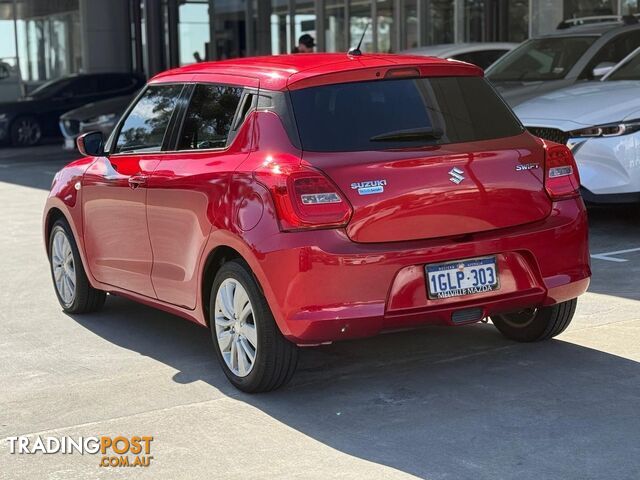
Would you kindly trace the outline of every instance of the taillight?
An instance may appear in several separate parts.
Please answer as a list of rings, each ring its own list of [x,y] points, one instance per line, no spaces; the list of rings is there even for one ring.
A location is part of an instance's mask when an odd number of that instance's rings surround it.
[[[276,162],[269,156],[264,164],[254,172],[256,180],[265,185],[270,191],[274,201],[281,229],[285,231],[318,228],[336,228],[346,226],[352,214],[351,206],[335,184],[320,172],[309,167],[303,166],[296,162]]]
[[[552,200],[557,200],[579,196],[580,180],[577,167],[573,156],[569,148],[564,145],[547,143],[545,146],[546,153],[545,160],[545,187],[549,195]]]

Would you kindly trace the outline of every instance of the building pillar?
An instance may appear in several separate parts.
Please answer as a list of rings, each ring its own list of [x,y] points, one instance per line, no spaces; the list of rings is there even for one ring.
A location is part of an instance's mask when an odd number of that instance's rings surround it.
[[[83,71],[87,73],[106,72],[128,72],[132,70],[130,21],[129,14],[129,0],[79,0],[80,27]]]
[[[146,72],[149,78],[166,69],[165,47],[163,23],[161,2],[157,0],[144,0],[147,49],[147,55],[148,63]]]
[[[326,52],[325,31],[325,19],[324,0],[315,0],[316,20],[316,37],[317,51],[322,52]],[[297,37],[294,41],[297,46]]]
[[[257,4],[256,19],[256,48],[254,54],[259,55],[268,55],[272,53],[271,38],[271,2],[258,0]]]

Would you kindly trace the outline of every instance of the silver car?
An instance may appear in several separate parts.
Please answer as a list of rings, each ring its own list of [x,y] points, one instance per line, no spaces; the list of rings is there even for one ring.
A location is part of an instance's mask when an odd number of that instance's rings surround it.
[[[488,68],[492,64],[498,59],[519,45],[518,43],[500,42],[478,42],[476,43],[442,44],[415,48],[401,52],[405,54],[420,55],[454,59],[474,64],[484,69]]]
[[[583,197],[588,201],[596,203],[640,203],[640,47],[620,63],[600,81],[586,82],[552,92],[518,105],[514,111],[530,132],[542,138],[567,145],[573,151],[580,174]]]
[[[502,57],[487,70],[486,77],[494,84],[505,99],[512,107],[537,96],[583,81],[593,80],[603,76],[610,69],[640,45],[640,24],[625,25],[621,22],[610,22],[570,26],[553,34],[527,40],[518,47]]]

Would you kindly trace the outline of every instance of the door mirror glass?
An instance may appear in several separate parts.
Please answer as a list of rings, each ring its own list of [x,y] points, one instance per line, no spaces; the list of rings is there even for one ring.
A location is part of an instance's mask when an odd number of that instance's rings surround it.
[[[78,150],[82,155],[95,157],[104,155],[104,140],[101,132],[95,131],[81,135],[77,138],[76,143]]]
[[[596,65],[592,72],[594,78],[598,78],[602,77],[612,70],[613,68],[616,64],[612,62],[601,62]]]

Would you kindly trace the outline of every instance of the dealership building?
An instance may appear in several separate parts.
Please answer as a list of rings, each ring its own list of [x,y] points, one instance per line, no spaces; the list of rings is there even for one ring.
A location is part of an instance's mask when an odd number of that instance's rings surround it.
[[[370,52],[396,52],[419,46],[447,43],[499,41],[519,42],[529,37],[552,32],[561,20],[574,17],[629,14],[638,12],[639,0],[278,0],[0,0],[0,34],[3,43],[0,59],[6,64],[19,66],[21,76],[26,84],[35,84],[73,72],[137,71],[149,76],[168,68],[198,61],[291,52],[301,34],[308,33],[315,38],[317,51],[346,51],[360,39],[364,32],[362,50]]]

